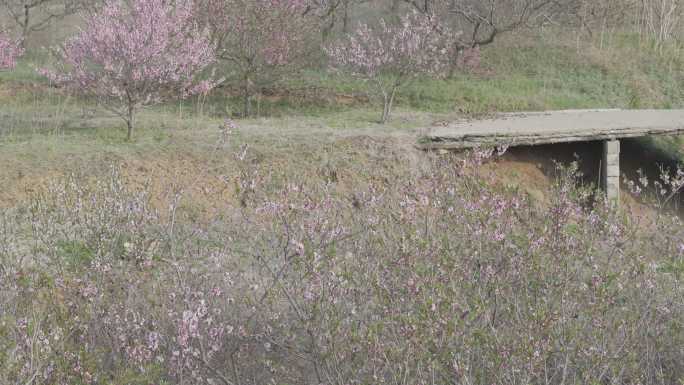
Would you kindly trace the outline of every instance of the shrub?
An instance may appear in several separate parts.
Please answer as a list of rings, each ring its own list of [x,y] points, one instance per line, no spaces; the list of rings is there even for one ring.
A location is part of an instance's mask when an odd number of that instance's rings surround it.
[[[177,195],[158,205],[170,211],[151,209],[148,188],[127,189],[116,172],[108,183],[90,184],[79,178],[55,185],[49,194],[36,197],[29,221],[11,211],[0,217],[0,252],[6,262],[0,278],[0,375],[11,383],[120,383],[237,384],[278,382],[295,384],[442,383],[504,384],[676,383],[684,377],[682,342],[684,236],[680,219],[664,215],[653,228],[642,228],[600,200],[591,206],[592,190],[576,187],[576,169],[561,170],[547,206],[534,205],[524,194],[495,186],[478,172],[478,165],[493,153],[481,150],[469,157],[444,156],[412,178],[387,172],[391,186],[375,181],[349,195],[337,193],[330,182],[315,182],[303,176],[260,174],[242,153],[238,185],[249,186],[249,197],[219,217],[191,222],[183,220]],[[87,246],[91,263],[75,268],[61,268],[64,241]],[[125,254],[114,252],[118,239],[126,239]],[[31,261],[18,262],[24,253]]]

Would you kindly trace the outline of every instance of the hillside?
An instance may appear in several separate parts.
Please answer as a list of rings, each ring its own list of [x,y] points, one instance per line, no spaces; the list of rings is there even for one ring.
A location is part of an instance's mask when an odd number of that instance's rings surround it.
[[[239,86],[227,82],[208,96],[175,100],[139,111],[132,139],[127,141],[124,120],[104,113],[91,99],[78,97],[38,76],[34,69],[53,66],[52,56],[31,47],[16,69],[0,75],[0,384],[168,384],[191,385],[510,384],[677,384],[684,380],[684,236],[678,200],[667,197],[684,185],[684,172],[662,173],[659,164],[675,168],[684,157],[682,138],[623,141],[623,206],[615,208],[597,191],[599,142],[454,152],[417,150],[416,142],[423,133],[461,117],[477,118],[501,111],[590,108],[684,108],[681,48],[673,45],[656,52],[633,36],[616,34],[602,42],[561,30],[520,33],[483,48],[482,65],[447,79],[419,78],[398,92],[393,119],[378,124],[381,106],[362,92],[360,80],[327,70],[315,63],[295,76],[260,90],[254,99],[254,116],[243,118]]]
[[[559,38],[559,33],[545,33],[512,40],[502,40],[484,50],[483,66],[472,73],[459,73],[447,80],[419,79],[398,94],[398,114],[388,126],[375,123],[377,110],[355,80],[338,75],[307,71],[272,88],[264,89],[257,101],[257,110],[261,117],[237,120],[238,131],[229,140],[232,149],[245,144],[258,155],[263,167],[284,170],[307,170],[312,163],[323,173],[338,173],[342,182],[352,186],[364,177],[350,170],[366,170],[378,160],[392,167],[402,167],[396,156],[419,162],[426,155],[412,148],[416,138],[426,130],[463,116],[474,117],[501,111],[523,111],[586,108],[681,108],[684,79],[680,49],[674,46],[658,55],[629,36],[617,36],[602,48],[591,42]],[[95,175],[112,163],[139,164],[141,170],[151,170],[162,164],[161,175],[195,175],[205,161],[223,162],[213,149],[219,137],[221,123],[241,107],[239,97],[233,97],[229,87],[221,89],[208,100],[190,100],[144,110],[136,139],[131,143],[124,142],[121,132],[121,122],[97,109],[91,103],[67,95],[36,74],[34,69],[49,65],[51,58],[40,51],[27,55],[16,70],[0,74],[0,98],[3,106],[0,124],[1,160],[6,166],[0,172],[4,187],[1,201],[5,207],[23,199],[27,189],[53,176],[75,172]],[[584,143],[551,149],[519,149],[501,161],[504,180],[514,176],[514,183],[539,197],[553,176],[554,160],[570,162],[574,153],[582,154],[587,183],[593,183],[595,157]],[[657,159],[669,165],[681,157],[681,141],[677,138],[635,142],[629,150]],[[625,154],[625,173],[633,179],[643,163],[630,161],[638,154]],[[650,177],[657,177],[657,168],[647,166]]]

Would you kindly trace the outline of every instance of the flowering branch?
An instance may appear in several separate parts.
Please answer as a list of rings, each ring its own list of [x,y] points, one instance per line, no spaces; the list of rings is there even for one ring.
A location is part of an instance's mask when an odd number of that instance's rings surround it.
[[[439,26],[434,17],[416,12],[412,12],[403,17],[398,25],[387,24],[384,20],[380,20],[378,28],[372,28],[366,24],[360,24],[357,30],[345,40],[326,48],[331,61],[331,66],[348,72],[363,79],[375,89],[382,96],[384,103],[382,123],[386,123],[390,117],[397,90],[413,78],[421,74],[436,76],[443,75],[449,64],[449,47],[448,34],[439,32],[446,28]]]
[[[7,36],[3,34],[0,34],[0,70],[10,69],[15,67],[17,59],[23,54],[23,50],[21,46],[20,42],[11,39]]]

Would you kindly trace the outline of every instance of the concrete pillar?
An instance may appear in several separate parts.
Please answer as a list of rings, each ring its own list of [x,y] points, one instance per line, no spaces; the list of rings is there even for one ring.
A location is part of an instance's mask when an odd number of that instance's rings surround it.
[[[603,144],[602,171],[602,184],[607,196],[608,200],[619,204],[620,174],[619,158],[620,154],[620,140],[605,140]]]

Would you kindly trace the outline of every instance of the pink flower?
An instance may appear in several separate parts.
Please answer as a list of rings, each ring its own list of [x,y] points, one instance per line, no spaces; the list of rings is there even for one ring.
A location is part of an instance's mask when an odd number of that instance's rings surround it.
[[[0,34],[0,70],[14,68],[16,65],[16,60],[24,53],[23,49],[18,41],[11,39],[3,34]]]
[[[422,74],[443,75],[449,64],[451,44],[447,36],[451,35],[446,27],[439,25],[433,17],[416,12],[412,12],[404,16],[399,24],[393,25],[381,20],[376,28],[372,28],[367,24],[360,24],[356,31],[343,41],[327,47],[326,51],[331,61],[331,66],[335,69],[347,71],[365,80],[376,88],[378,93],[383,96],[385,103],[385,110],[383,114],[383,123],[388,119],[396,89],[410,79]]]

